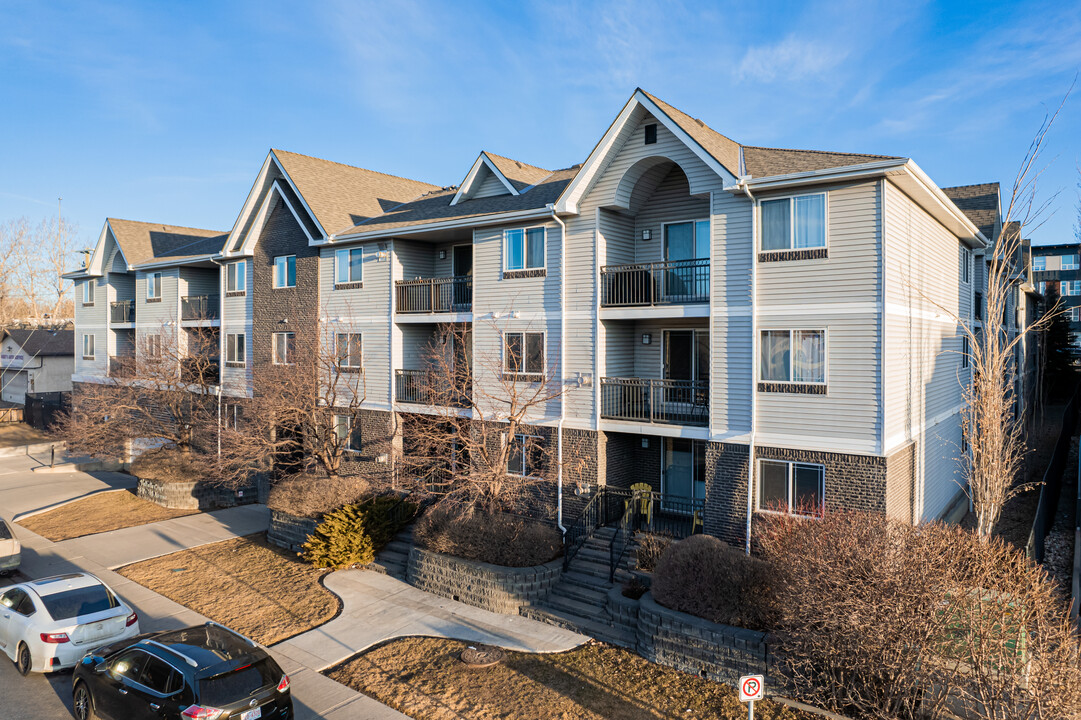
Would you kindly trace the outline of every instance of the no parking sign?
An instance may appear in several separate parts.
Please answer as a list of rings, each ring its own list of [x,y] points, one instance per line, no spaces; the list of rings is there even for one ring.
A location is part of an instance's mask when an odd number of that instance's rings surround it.
[[[764,676],[760,675],[752,675],[748,676],[742,676],[739,681],[739,698],[741,702],[746,702],[762,699],[764,692]]]

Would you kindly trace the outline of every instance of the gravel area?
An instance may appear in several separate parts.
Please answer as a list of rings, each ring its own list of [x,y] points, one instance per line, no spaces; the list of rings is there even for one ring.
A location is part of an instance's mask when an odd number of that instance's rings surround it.
[[[1074,530],[1076,526],[1076,503],[1078,483],[1078,444],[1079,440],[1076,436],[1072,439],[1071,450],[1063,477],[1062,489],[1052,529],[1045,541],[1045,552],[1044,565],[1064,593],[1069,594],[1072,581],[1072,569],[1074,546]]]

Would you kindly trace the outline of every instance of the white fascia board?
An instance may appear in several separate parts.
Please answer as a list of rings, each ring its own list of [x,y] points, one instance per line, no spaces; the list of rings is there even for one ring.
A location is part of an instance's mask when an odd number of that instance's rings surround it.
[[[109,234],[112,234],[118,249],[124,259],[125,265],[130,271],[131,267],[128,262],[118,241],[115,240],[115,235],[107,219],[101,231],[97,242],[86,267],[82,270],[73,272],[68,274],[74,276],[99,277],[104,276],[105,272],[103,265],[105,248]]]
[[[182,266],[211,261],[220,256],[216,253],[202,255],[194,256],[180,260],[165,260],[143,263],[133,268],[135,270],[142,270],[159,268],[177,266]]]
[[[614,150],[614,143],[636,108],[641,107],[647,111],[663,125],[726,183],[735,183],[738,179],[692,138],[659,107],[640,90],[636,91],[591,153],[576,176],[561,195],[556,204],[557,211],[561,213],[577,214],[579,201],[586,191],[593,183],[593,179],[607,164],[608,155]]]
[[[486,166],[500,181],[508,190],[512,195],[516,196],[520,194],[508,179],[504,176],[490,159],[485,152],[481,152],[450,203],[452,206],[457,204],[471,189],[481,168]]]
[[[271,212],[270,207],[275,195],[280,196],[286,206],[290,211],[308,240],[309,245],[317,244],[301,219],[296,209],[282,190],[279,180],[275,180],[265,196],[256,219],[246,236],[240,249],[224,254],[227,257],[253,256],[255,244]]]
[[[405,237],[414,233],[451,229],[476,227],[502,224],[551,216],[554,211],[550,206],[482,216],[474,216],[439,222],[394,228],[366,233],[355,233],[333,236],[327,241],[314,244],[342,244],[346,242],[359,241],[392,237]]]
[[[291,178],[284,168],[275,156],[275,163],[290,187],[300,202],[305,211],[315,224],[322,237],[326,237],[330,234],[323,227],[315,214],[308,205],[303,195],[295,185]],[[305,228],[305,233],[309,238],[309,245],[314,244],[314,241]],[[272,156],[274,151],[271,151]]]
[[[257,200],[256,189],[263,184],[271,162],[276,162],[273,158],[273,153],[269,152],[246,199],[223,248],[223,254],[227,255],[232,252],[238,238],[241,229],[246,222]]]

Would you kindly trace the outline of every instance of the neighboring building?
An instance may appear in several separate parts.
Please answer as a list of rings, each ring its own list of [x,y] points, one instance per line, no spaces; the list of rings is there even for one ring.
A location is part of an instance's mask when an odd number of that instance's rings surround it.
[[[1081,244],[1073,242],[1060,244],[1035,246],[1031,247],[1033,281],[1039,293],[1044,295],[1049,287],[1053,287],[1058,293],[1065,307],[1065,316],[1070,328],[1072,342],[1081,348]]]
[[[181,296],[196,293],[220,298],[222,377],[227,419],[259,396],[259,370],[274,361],[292,333],[331,331],[361,348],[365,389],[361,463],[393,463],[406,416],[430,411],[409,377],[424,370],[425,349],[448,323],[467,330],[466,347],[453,349],[456,362],[472,363],[475,398],[490,397],[497,384],[486,359],[509,357],[524,346],[525,373],[542,374],[554,367],[567,392],[530,420],[539,435],[572,448],[588,460],[563,479],[564,526],[599,487],[646,483],[665,496],[659,507],[697,508],[705,531],[742,546],[761,514],[783,505],[869,510],[913,522],[943,517],[961,498],[958,455],[963,386],[969,376],[958,325],[941,311],[972,320],[983,251],[1001,229],[995,185],[993,207],[966,210],[962,193],[946,194],[909,158],[743,146],[642,90],[636,90],[583,164],[552,171],[482,151],[459,185],[447,188],[276,150],[270,151],[229,235],[109,220],[87,267],[77,272],[76,335],[107,346],[79,357],[76,377],[89,382],[109,372],[105,357],[132,352],[131,330],[157,331],[165,315],[146,320],[146,275],[159,272],[164,308],[182,313]],[[136,302],[135,321],[112,322],[94,296]],[[170,248],[164,253],[146,239],[156,231]]]
[[[66,329],[28,328],[13,328],[4,330],[0,342],[0,367],[2,371],[2,391],[0,397],[4,402],[24,405],[26,393],[66,392],[71,390],[74,355],[74,331]]]

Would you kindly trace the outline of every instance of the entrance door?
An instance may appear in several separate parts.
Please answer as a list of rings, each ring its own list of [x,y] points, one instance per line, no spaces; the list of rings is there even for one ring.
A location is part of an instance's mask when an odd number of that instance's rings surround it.
[[[668,438],[665,442],[662,476],[662,492],[667,496],[662,509],[690,514],[699,506],[705,495],[705,478],[704,445],[688,439]]]
[[[456,278],[454,284],[454,304],[456,312],[465,312],[471,309],[471,293],[473,257],[473,245],[454,246],[452,259],[453,265],[453,274]]]
[[[709,357],[709,330],[664,330],[664,380],[676,381],[666,384],[663,396],[665,407],[660,408],[670,421],[695,422],[702,419],[698,416],[708,403]]]

